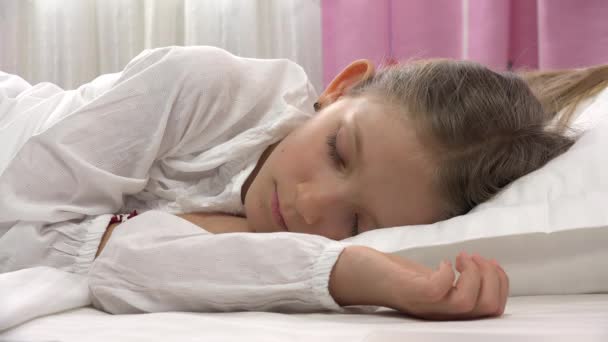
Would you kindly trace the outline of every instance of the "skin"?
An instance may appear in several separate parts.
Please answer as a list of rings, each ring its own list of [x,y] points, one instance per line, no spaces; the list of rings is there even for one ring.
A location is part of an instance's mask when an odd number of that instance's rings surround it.
[[[416,136],[415,129],[378,99],[366,96],[356,97],[343,97],[330,105],[274,146],[248,188],[244,185],[246,217],[253,232],[266,232],[283,231],[282,227],[273,219],[270,202],[276,185],[282,214],[289,232],[315,234],[338,240],[352,236],[355,213],[358,218],[359,233],[384,227],[430,223],[439,220],[442,213],[437,192],[433,190],[431,172],[432,162],[426,158],[424,148]],[[329,155],[329,147],[326,141],[337,130],[338,134],[336,139],[337,151],[343,162],[337,165]],[[360,145],[357,149],[357,134]]]
[[[432,162],[425,158],[424,148],[417,138],[414,129],[374,97],[344,97],[330,105],[279,142],[267,148],[244,184],[241,193],[245,206],[245,218],[231,218],[219,213],[210,214],[190,213],[176,215],[201,226],[205,219],[205,228],[213,233],[239,232],[277,232],[285,230],[274,220],[271,209],[271,200],[275,187],[278,192],[281,210],[289,232],[315,234],[338,240],[350,237],[354,234],[384,227],[430,223],[438,220],[441,214],[438,193],[432,190],[432,179],[428,171]],[[336,146],[338,154],[344,162],[338,166],[330,156],[327,137],[337,131]],[[100,249],[104,247],[117,224],[112,224],[102,238]],[[353,231],[355,213],[358,218],[358,229]],[[356,127],[358,126],[359,154],[357,150]]]
[[[362,60],[353,63],[335,78],[318,100],[324,110],[279,142],[266,149],[241,189],[241,197],[245,207],[246,218],[216,213],[189,213],[176,215],[212,233],[249,232],[275,232],[285,230],[271,217],[270,200],[276,185],[280,200],[280,206],[290,232],[315,234],[334,239],[351,237],[354,214],[359,216],[358,233],[383,227],[430,223],[441,218],[440,198],[434,189],[430,173],[434,165],[412,125],[376,98],[369,96],[352,98],[344,95],[350,87],[373,74],[374,68],[370,61]],[[338,305],[377,305],[391,308],[415,317],[438,320],[468,319],[503,315],[509,291],[509,279],[505,272],[495,260],[487,260],[478,255],[458,254],[454,268],[461,273],[457,280],[452,264],[445,261],[435,270],[408,260],[363,246],[347,246],[338,258],[330,274],[328,290]],[[328,155],[327,136],[338,130],[337,146],[342,162],[337,166]],[[118,224],[113,224],[106,230],[96,256],[101,252]],[[354,126],[362,127],[359,131],[360,155],[356,153]]]
[[[273,218],[271,207],[272,192],[277,190],[282,214],[289,232],[315,234],[338,240],[350,237],[354,234],[384,227],[430,223],[439,220],[442,213],[437,192],[433,191],[432,179],[429,171],[433,162],[426,158],[424,148],[417,138],[413,127],[377,99],[365,97],[344,97],[333,103],[279,142],[267,148],[244,184],[241,192],[245,207],[245,222],[237,218],[231,219],[220,213],[211,214],[191,213],[177,215],[197,224],[202,219],[213,220],[221,224],[207,224],[206,229],[214,233],[237,232],[277,232],[285,230]],[[327,137],[337,131],[336,149],[344,164],[337,165],[329,155]],[[101,242],[103,249],[116,224],[108,229]],[[357,213],[358,229],[352,231]],[[357,149],[356,137],[357,133],[360,145]]]

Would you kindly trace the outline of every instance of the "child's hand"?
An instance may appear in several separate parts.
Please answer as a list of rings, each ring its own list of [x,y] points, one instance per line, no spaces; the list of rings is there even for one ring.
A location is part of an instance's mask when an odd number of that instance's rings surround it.
[[[346,248],[339,258],[330,277],[330,292],[339,305],[378,305],[393,308],[409,315],[427,319],[445,320],[452,319],[466,319],[499,316],[504,312],[509,290],[508,277],[499,265],[488,261],[476,255],[471,257],[462,252],[456,259],[456,268],[461,274],[455,285],[455,274],[450,264],[444,263],[436,271],[421,265],[395,256],[382,253],[373,249],[360,246],[353,246]]]

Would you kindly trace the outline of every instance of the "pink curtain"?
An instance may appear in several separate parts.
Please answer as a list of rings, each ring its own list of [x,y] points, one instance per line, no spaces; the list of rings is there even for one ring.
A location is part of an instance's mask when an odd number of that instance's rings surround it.
[[[324,83],[326,86],[336,74],[355,59],[368,58],[379,64],[390,59],[402,60],[413,57],[443,57],[474,60],[497,70],[524,67],[538,69],[569,68],[608,63],[608,0],[384,0],[322,0],[322,15]]]

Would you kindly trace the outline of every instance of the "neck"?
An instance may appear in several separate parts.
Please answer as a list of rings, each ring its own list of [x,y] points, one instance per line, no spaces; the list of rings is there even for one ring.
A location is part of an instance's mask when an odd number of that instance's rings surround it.
[[[268,146],[262,154],[256,165],[254,169],[247,178],[243,185],[241,189],[241,199],[242,203],[244,205],[247,192],[251,184],[257,175],[259,171],[268,157],[274,149],[280,142],[280,141],[272,145]]]

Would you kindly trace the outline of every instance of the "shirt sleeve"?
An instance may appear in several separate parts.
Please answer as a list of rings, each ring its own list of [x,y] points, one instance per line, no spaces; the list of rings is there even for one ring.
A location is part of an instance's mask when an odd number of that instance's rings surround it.
[[[106,246],[94,262],[89,273],[89,287],[93,304],[96,308],[115,314],[172,311],[210,312],[217,311],[259,311],[308,312],[329,310],[338,312],[353,311],[375,311],[377,307],[369,306],[340,307],[329,293],[328,284],[331,271],[340,254],[349,243],[331,240],[321,236],[286,232],[270,233],[230,233],[214,235],[179,217],[160,211],[148,211],[121,224],[113,233]]]
[[[151,167],[156,164],[161,169],[167,161],[187,159],[233,137],[264,120],[281,107],[277,103],[284,100],[279,94],[303,95],[297,90],[306,89],[307,79],[301,69],[291,62],[240,58],[218,48],[200,46],[196,47],[168,47],[144,51],[128,64],[121,73],[99,78],[91,85],[67,92],[57,90],[51,99],[25,113],[18,113],[19,118],[27,116],[22,129],[0,127],[0,137],[3,142],[19,139],[19,143],[3,145],[0,158],[0,222],[35,221],[51,223],[115,212],[123,206],[124,196],[142,192],[151,179]],[[0,82],[11,97],[28,87],[25,81],[0,74]],[[85,99],[75,109],[68,94],[80,93]],[[0,111],[0,124],[6,116]],[[34,132],[25,131],[35,126]]]
[[[128,64],[119,75],[109,76],[112,80],[100,82],[110,87],[84,86],[75,91],[58,91],[53,94],[60,101],[46,101],[37,108],[18,114],[26,117],[23,121],[29,126],[39,127],[33,131],[20,130],[13,126],[10,130],[0,128],[2,140],[12,136],[29,136],[22,145],[12,144],[10,149],[4,151],[8,157],[0,160],[0,222],[33,221],[52,223],[114,212],[123,206],[123,196],[140,192],[148,181],[150,167],[162,150],[170,149],[183,134],[177,131],[174,123],[185,120],[184,111],[175,110],[175,104],[192,99],[180,95],[178,89],[192,89],[195,81],[185,76],[188,60],[193,60],[195,55],[212,59],[221,51],[202,49],[193,54],[168,48],[144,51]],[[75,107],[63,103],[71,103],[76,92],[88,99]]]

